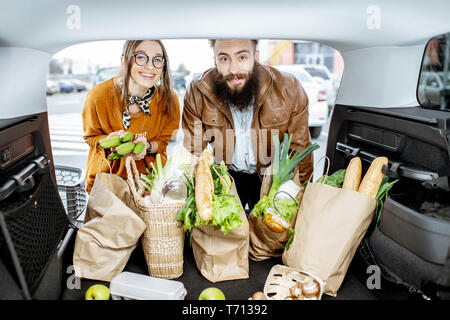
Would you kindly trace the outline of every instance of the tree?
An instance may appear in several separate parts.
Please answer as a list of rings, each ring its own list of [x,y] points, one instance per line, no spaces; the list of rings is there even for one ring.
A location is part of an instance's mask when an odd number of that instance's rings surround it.
[[[175,72],[182,74],[185,76],[187,76],[191,73],[190,72],[182,62],[178,67]]]
[[[63,68],[61,63],[59,60],[52,58],[49,65],[49,73],[52,74],[63,74]]]

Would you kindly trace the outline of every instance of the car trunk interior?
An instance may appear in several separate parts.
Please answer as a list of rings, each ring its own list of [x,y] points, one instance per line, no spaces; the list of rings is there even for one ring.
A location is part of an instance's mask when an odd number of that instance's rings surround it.
[[[48,125],[47,112],[33,115],[5,120],[0,120],[0,222],[1,229],[0,236],[0,269],[1,299],[57,299],[61,293],[62,265],[62,259],[65,245],[70,239],[73,229],[69,228],[69,222],[62,202],[56,187]]]
[[[420,108],[380,109],[335,105],[330,126],[327,154],[330,159],[330,172],[346,167],[350,159],[357,155],[363,159],[363,173],[376,156],[387,156],[390,161],[385,173],[393,179],[399,179],[390,192],[379,226],[372,223],[354,259],[336,298],[324,295],[323,299],[421,299],[424,294],[435,295],[435,286],[425,292],[413,288],[424,288],[423,283],[438,277],[448,249],[449,203],[448,178],[450,169],[448,139],[445,135],[450,123],[450,117],[447,113]],[[0,208],[4,216],[2,230],[7,230],[16,249],[14,253],[3,235],[0,242],[4,254],[1,258],[1,282],[7,297],[43,299],[82,299],[88,287],[100,281],[84,279],[75,279],[71,270],[73,249],[76,229],[70,228],[70,222],[60,217],[63,207],[54,185],[47,180],[54,173],[49,142],[47,113],[1,121],[1,194],[7,201],[1,202],[11,206]],[[282,264],[281,259],[275,258],[260,262],[250,261],[250,278],[238,281],[226,281],[213,285],[228,293],[229,299],[245,300],[257,291],[262,290],[266,276],[274,264]],[[190,245],[186,238],[184,254],[184,273],[178,280],[183,282],[188,291],[186,299],[196,300],[202,289],[212,285],[197,270]],[[147,275],[145,259],[140,244],[132,254],[124,270]],[[380,289],[374,290],[367,289],[368,269],[375,261],[383,268],[383,282]],[[25,224],[20,226],[14,225],[15,216],[22,220],[43,202],[58,210],[50,210],[55,216],[51,217],[42,213],[27,219]],[[26,246],[42,241],[46,243],[44,253],[37,253],[42,263],[36,264],[28,262]],[[52,235],[42,240],[32,235],[42,234],[44,221],[53,221],[47,227],[47,234]],[[27,228],[25,240],[14,236],[14,232],[25,234],[22,228]],[[399,279],[400,270],[410,270]],[[51,190],[44,194],[39,190],[45,188]]]
[[[397,283],[414,293],[433,298],[442,293],[436,287],[443,282],[441,278],[442,268],[448,257],[450,238],[450,194],[448,178],[450,174],[449,141],[450,115],[446,112],[431,110],[420,107],[396,108],[370,108],[336,105],[331,120],[327,145],[327,155],[330,160],[330,173],[347,166],[352,157],[359,156],[363,163],[363,175],[367,170],[372,160],[380,156],[386,156],[390,161],[384,172],[391,180],[398,180],[390,190],[379,222],[374,219],[355,257],[354,265],[362,261],[363,269],[374,263],[380,266],[385,279],[389,278],[391,283]],[[381,298],[386,297],[392,298],[393,291],[374,290]]]
[[[77,230],[68,218],[55,184],[55,167],[51,161],[52,157],[49,134],[47,112],[0,121],[0,152],[1,156],[0,167],[1,176],[0,185],[1,206],[0,213],[1,230],[0,235],[0,288],[0,299],[48,299],[83,300],[85,291],[92,285],[103,282],[96,280],[74,278],[72,258]],[[227,298],[231,300],[247,300],[255,291],[261,291],[272,266],[282,264],[281,257],[259,262],[250,261],[250,278],[237,281],[227,281],[213,284],[227,293]],[[182,276],[174,280],[182,281],[188,291],[186,299],[195,300],[204,288],[212,285],[197,269],[188,237],[186,238],[184,252],[184,271]],[[352,276],[348,276],[345,280],[337,299],[374,299],[374,295]],[[140,243],[132,254],[124,270],[147,275],[148,271],[142,248]],[[334,299],[325,295],[322,299]]]

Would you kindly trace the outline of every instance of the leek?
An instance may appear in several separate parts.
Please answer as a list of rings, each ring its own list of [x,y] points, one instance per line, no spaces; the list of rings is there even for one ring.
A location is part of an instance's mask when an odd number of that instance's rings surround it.
[[[277,135],[273,136],[274,148],[274,160],[272,166],[272,170],[273,178],[271,187],[268,194],[262,198],[260,200],[255,206],[251,212],[256,216],[260,216],[264,214],[267,208],[271,206],[272,200],[279,189],[284,183],[292,179],[294,174],[293,171],[296,166],[308,155],[315,150],[319,148],[319,144],[315,143],[309,146],[300,152],[289,151],[292,139],[292,134],[288,136],[285,132],[282,146],[281,146]]]

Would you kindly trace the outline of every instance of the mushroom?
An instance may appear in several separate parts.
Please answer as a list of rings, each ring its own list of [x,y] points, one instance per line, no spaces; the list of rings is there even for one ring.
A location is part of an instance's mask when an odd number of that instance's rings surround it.
[[[320,291],[320,290],[319,286],[317,282],[311,279],[307,279],[309,280],[302,284],[302,291],[303,295],[307,298],[311,298],[315,297],[317,298]]]
[[[304,277],[300,278],[298,281],[297,279],[296,285],[297,283],[297,287],[302,288],[303,284],[308,281],[309,278],[307,277]]]
[[[252,297],[252,300],[267,300],[267,298],[265,294],[263,292],[259,291],[257,292],[255,292]]]
[[[290,288],[290,292],[291,296],[296,297],[298,297],[302,295],[302,289],[295,285]]]

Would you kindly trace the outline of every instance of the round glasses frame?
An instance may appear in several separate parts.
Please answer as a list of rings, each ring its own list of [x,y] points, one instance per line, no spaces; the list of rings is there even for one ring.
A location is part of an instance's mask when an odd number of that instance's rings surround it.
[[[135,63],[140,66],[146,66],[150,59],[147,54],[140,52],[132,55],[134,58]],[[165,60],[164,57],[160,56],[156,56],[151,59],[152,63],[153,66],[158,69],[162,69],[163,68],[165,64]],[[145,62],[143,63],[138,61],[137,56],[140,55],[145,57]]]

